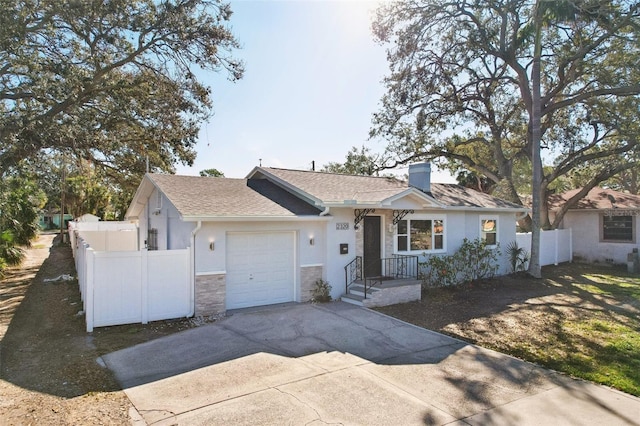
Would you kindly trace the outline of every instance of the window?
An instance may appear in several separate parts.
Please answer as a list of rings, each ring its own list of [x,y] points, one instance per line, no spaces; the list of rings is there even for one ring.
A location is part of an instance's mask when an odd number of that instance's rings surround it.
[[[147,249],[150,250],[158,250],[158,231],[156,228],[152,228],[148,230]]]
[[[602,240],[606,241],[623,242],[634,242],[633,223],[633,216],[629,215],[622,216],[616,216],[604,215],[602,218]]]
[[[398,252],[444,250],[444,219],[412,219],[410,220],[400,220],[397,225],[396,243]]]
[[[480,222],[480,236],[481,240],[485,242],[487,246],[496,246],[498,241],[497,234],[497,218],[483,218]]]

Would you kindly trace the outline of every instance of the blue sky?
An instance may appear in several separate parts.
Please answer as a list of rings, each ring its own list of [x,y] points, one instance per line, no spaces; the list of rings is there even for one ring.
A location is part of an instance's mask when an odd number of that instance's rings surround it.
[[[230,2],[234,13],[231,19],[232,30],[243,48],[234,54],[245,62],[246,73],[243,79],[234,83],[227,81],[225,73],[204,75],[203,81],[212,87],[215,115],[202,129],[197,147],[198,156],[193,168],[178,166],[177,173],[196,175],[203,169],[216,168],[229,177],[244,177],[261,159],[264,166],[300,169],[310,169],[313,160],[318,168],[332,161],[342,162],[351,147],[365,145],[376,151],[384,150],[384,142],[367,140],[372,114],[378,109],[379,101],[384,92],[381,82],[388,70],[385,48],[374,42],[369,25],[378,2],[353,0],[331,1],[255,1],[243,0]],[[434,176],[434,181],[445,181],[445,177]]]

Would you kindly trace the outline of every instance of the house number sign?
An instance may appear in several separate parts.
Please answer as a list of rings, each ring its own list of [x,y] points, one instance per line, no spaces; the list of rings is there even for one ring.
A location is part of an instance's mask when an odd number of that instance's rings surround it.
[[[347,222],[339,222],[341,223],[336,223],[336,230],[349,230],[349,223]]]

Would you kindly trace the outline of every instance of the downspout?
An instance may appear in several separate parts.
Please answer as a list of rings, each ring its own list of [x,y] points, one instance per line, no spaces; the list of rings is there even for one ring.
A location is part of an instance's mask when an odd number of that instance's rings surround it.
[[[192,238],[192,248],[191,252],[193,257],[190,267],[190,301],[191,309],[188,317],[194,316],[195,312],[195,284],[196,262],[196,235],[202,227],[202,222],[203,221],[199,220],[196,227],[192,230],[191,234]]]
[[[325,247],[323,258],[324,258],[324,264],[323,268],[322,277],[323,280],[327,280],[328,276],[327,266],[328,264],[328,245],[325,241]],[[321,217],[325,216],[329,214],[330,208],[329,206],[325,206],[324,210],[318,215]],[[325,229],[325,240],[328,238],[329,232],[329,227],[328,223]]]

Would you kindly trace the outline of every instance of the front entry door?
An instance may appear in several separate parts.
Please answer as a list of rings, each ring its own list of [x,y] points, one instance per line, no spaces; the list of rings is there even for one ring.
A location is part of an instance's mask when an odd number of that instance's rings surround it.
[[[364,259],[364,275],[368,277],[381,276],[381,220],[380,216],[365,216],[364,221],[364,228],[363,243],[364,247],[363,251]]]

